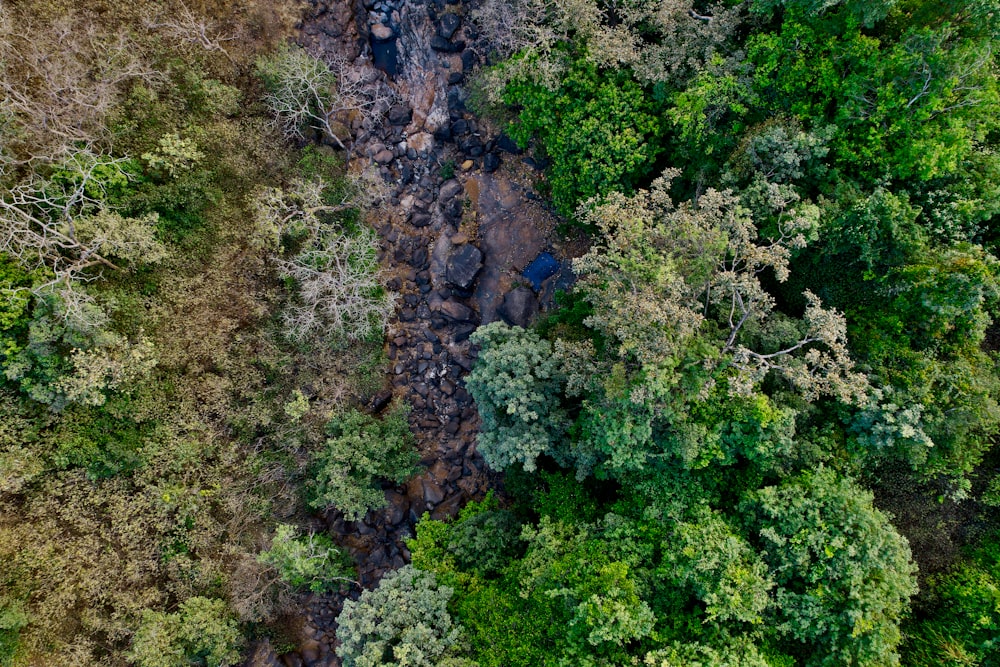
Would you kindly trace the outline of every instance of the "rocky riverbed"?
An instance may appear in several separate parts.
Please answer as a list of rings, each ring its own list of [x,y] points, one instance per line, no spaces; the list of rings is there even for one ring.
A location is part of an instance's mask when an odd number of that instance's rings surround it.
[[[356,557],[363,587],[373,587],[384,573],[408,563],[409,554],[403,542],[425,511],[435,518],[453,517],[468,500],[478,498],[499,481],[475,449],[478,415],[462,380],[476,358],[468,338],[477,326],[501,318],[524,326],[536,317],[557,282],[570,278],[565,270],[548,281],[538,293],[519,274],[544,249],[562,258],[561,248],[553,244],[554,219],[531,187],[538,175],[523,159],[515,144],[468,111],[463,85],[469,73],[484,62],[486,49],[462,2],[407,0],[313,0],[301,28],[299,40],[314,56],[342,56],[382,77],[398,96],[381,124],[359,131],[352,147],[353,161],[376,168],[393,192],[383,220],[378,224],[388,288],[400,295],[387,337],[391,389],[376,396],[370,408],[376,412],[397,397],[412,406],[411,419],[425,471],[400,488],[387,491],[388,509],[370,513],[364,521],[348,522],[336,511],[324,517],[329,533]],[[325,667],[340,664],[334,653],[335,620],[344,598],[325,594],[304,600],[296,628],[298,650],[279,655],[269,642],[257,644],[248,666]]]

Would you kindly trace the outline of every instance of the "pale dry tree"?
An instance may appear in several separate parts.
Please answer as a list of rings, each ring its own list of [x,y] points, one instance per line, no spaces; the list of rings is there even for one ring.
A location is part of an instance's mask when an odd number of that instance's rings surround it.
[[[321,60],[312,56],[297,45],[285,44],[273,55],[260,58],[257,63],[257,73],[263,79],[267,92],[264,101],[274,116],[274,123],[288,139],[303,139],[307,130],[315,130],[345,151],[350,141],[350,125],[355,121],[368,128],[384,115],[395,99],[395,94],[371,69],[357,66],[339,56]]]
[[[126,84],[133,81],[158,82],[163,76],[146,65],[136,44],[126,34],[106,34],[95,24],[78,16],[68,16],[50,23],[42,23],[4,4],[0,4],[0,117],[2,124],[0,144],[7,165],[58,161],[73,151],[78,144],[92,144],[104,135],[106,118]]]
[[[584,45],[586,58],[600,66],[633,68],[639,78],[651,82],[673,81],[700,71],[719,53],[728,64],[731,59],[725,48],[725,42],[741,24],[745,11],[742,5],[730,8],[718,3],[699,13],[692,0],[608,0],[485,0],[471,15],[502,63],[479,74],[480,88],[491,103],[498,103],[508,82],[522,78],[553,89],[565,70],[565,55],[552,47],[570,41]]]
[[[327,233],[317,240],[315,247],[300,253],[289,259],[279,259],[279,269],[282,274],[295,280],[298,290],[298,299],[286,309],[284,320],[291,338],[302,339],[322,328],[350,340],[360,340],[383,332],[394,307],[392,296],[381,284],[379,266],[376,255],[377,241],[373,232],[366,228],[353,234]]]
[[[269,187],[260,189],[251,197],[250,206],[254,213],[256,228],[256,245],[264,247],[277,248],[283,235],[314,237],[321,233],[323,226],[319,216],[337,214],[352,210],[371,212],[383,206],[388,198],[388,189],[384,181],[372,170],[367,170],[351,174],[333,185],[319,180],[295,180],[286,188]]]
[[[351,177],[334,187],[315,181],[296,181],[287,189],[267,188],[258,193],[253,204],[262,245],[277,248],[283,238],[291,239],[298,250],[289,256],[278,256],[277,263],[279,274],[295,283],[297,290],[283,315],[288,335],[294,339],[303,339],[321,330],[349,340],[359,340],[383,332],[394,307],[393,295],[382,287],[380,266],[377,259],[378,239],[374,232],[363,223],[348,231],[335,219],[336,215],[351,210],[369,210],[383,200],[384,188],[367,173]]]
[[[99,154],[88,148],[78,149],[58,165],[57,176],[45,178],[34,174],[0,196],[0,250],[30,270],[45,266],[57,277],[75,277],[90,267],[120,268],[113,260],[157,261],[163,257],[164,250],[154,237],[156,217],[125,218],[108,209],[104,202],[107,180],[129,179],[123,166],[128,160]]]
[[[219,52],[232,61],[232,57],[223,44],[237,39],[237,35],[223,32],[215,21],[209,18],[195,14],[187,5],[181,3],[180,7],[147,20],[145,24],[147,28],[160,32],[169,38],[179,42],[191,44],[209,52]]]
[[[695,202],[674,203],[669,195],[670,181],[680,172],[670,169],[649,189],[630,197],[617,193],[581,209],[581,218],[601,229],[603,241],[573,263],[580,277],[579,289],[595,310],[586,323],[619,343],[619,353],[651,366],[683,356],[697,338],[710,344],[717,352],[703,359],[707,367],[725,367],[731,394],[751,395],[770,372],[785,379],[808,400],[830,394],[847,403],[863,405],[870,390],[865,376],[856,371],[848,349],[846,320],[842,313],[823,307],[816,295],[805,291],[805,315],[797,321],[776,311],[776,301],[760,280],[765,271],[782,283],[789,278],[791,252],[803,248],[818,224],[818,207],[799,201],[792,189],[774,185],[768,194],[768,204],[777,222],[775,235],[761,239],[750,213],[732,191],[709,189]],[[765,349],[759,343],[762,333],[775,340]]]
[[[53,176],[43,177],[35,173],[0,195],[0,250],[30,272],[40,270],[49,278],[36,283],[31,289],[36,296],[55,295],[65,319],[81,329],[92,329],[100,325],[99,309],[81,285],[99,278],[102,270],[118,270],[128,264],[153,263],[162,260],[167,251],[155,237],[156,214],[129,219],[108,208],[104,202],[106,182],[129,178],[123,167],[127,159],[99,154],[88,148],[79,148],[60,163]]]

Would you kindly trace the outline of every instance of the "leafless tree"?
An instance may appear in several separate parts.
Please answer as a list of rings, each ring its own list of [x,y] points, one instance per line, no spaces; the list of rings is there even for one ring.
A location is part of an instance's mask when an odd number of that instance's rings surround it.
[[[180,42],[189,43],[210,52],[220,52],[232,61],[232,57],[223,45],[238,38],[236,34],[224,33],[213,19],[197,15],[182,3],[180,9],[146,21],[146,25],[149,29],[160,31],[170,38]]]
[[[395,98],[392,90],[369,68],[359,67],[338,56],[325,60],[316,59],[299,46],[286,44],[276,54],[259,59],[257,70],[264,80],[268,91],[264,101],[274,115],[276,124],[289,139],[302,139],[306,130],[317,130],[345,151],[349,142],[350,124],[356,119],[369,127],[385,113]]]
[[[120,268],[111,258],[117,255],[135,259],[146,250],[157,259],[162,256],[162,250],[152,237],[152,226],[156,218],[126,219],[108,210],[104,204],[106,179],[112,174],[118,178],[129,178],[122,166],[127,160],[94,153],[91,149],[79,149],[60,164],[59,177],[44,178],[35,174],[0,196],[0,250],[17,259],[29,269],[45,266],[55,275],[73,277],[92,267]]]
[[[258,193],[255,204],[261,234],[273,248],[283,236],[295,238],[299,250],[290,256],[277,258],[279,274],[293,279],[297,286],[297,294],[286,310],[285,320],[290,337],[301,339],[323,329],[352,340],[361,339],[384,329],[393,310],[393,297],[381,286],[381,272],[377,259],[378,239],[369,227],[363,226],[349,233],[329,217],[353,209],[368,210],[382,201],[384,189],[368,175],[358,175],[334,187],[318,182],[298,181],[286,190],[271,188]]]
[[[124,33],[112,35],[102,33],[93,23],[66,17],[45,25],[0,3],[0,118],[4,119],[0,147],[8,164],[56,160],[65,156],[78,143],[92,143],[104,133],[103,121],[126,82],[137,80],[156,81],[162,76],[147,67],[136,44]]]
[[[126,218],[107,208],[104,202],[106,179],[128,178],[122,166],[126,160],[96,153],[89,149],[79,149],[58,165],[57,176],[43,177],[35,174],[0,195],[0,251],[15,259],[28,270],[44,269],[50,279],[37,283],[32,289],[37,295],[56,293],[66,319],[86,328],[91,326],[95,311],[92,299],[79,286],[98,277],[102,269],[117,270],[127,263],[152,263],[164,258],[165,249],[155,237],[156,215],[150,215],[139,218]]]
[[[390,294],[381,286],[379,266],[375,254],[377,244],[374,233],[367,230],[350,235],[339,233],[326,234],[317,241],[316,247],[298,254],[291,258],[279,260],[279,271],[294,279],[298,287],[298,300],[286,310],[285,319],[288,333],[294,338],[303,338],[323,328],[351,340],[361,339],[383,331],[393,310],[393,301]]]

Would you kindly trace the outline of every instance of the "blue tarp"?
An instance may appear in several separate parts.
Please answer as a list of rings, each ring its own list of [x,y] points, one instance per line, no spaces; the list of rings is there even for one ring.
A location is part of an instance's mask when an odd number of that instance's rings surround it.
[[[540,291],[544,281],[555,274],[559,270],[560,264],[549,252],[542,252],[525,268],[522,275],[530,281],[535,291]]]

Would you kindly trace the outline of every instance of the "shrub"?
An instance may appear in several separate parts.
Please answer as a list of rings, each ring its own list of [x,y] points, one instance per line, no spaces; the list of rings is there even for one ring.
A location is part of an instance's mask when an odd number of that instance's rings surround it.
[[[496,322],[477,330],[469,339],[481,347],[477,363],[467,378],[467,387],[478,407],[482,425],[478,440],[478,447],[488,465],[499,471],[518,462],[528,471],[535,470],[537,457],[542,454],[553,454],[552,450],[565,431],[567,420],[559,405],[562,381],[561,365],[549,342],[542,340],[533,332]]]
[[[348,520],[360,520],[368,511],[385,506],[385,499],[379,480],[388,479],[400,484],[416,472],[415,467],[419,459],[407,421],[408,408],[396,407],[382,419],[377,419],[353,409],[335,416],[328,422],[326,430],[329,437],[315,458],[315,494],[310,503],[315,509],[332,506],[342,510]]]
[[[357,601],[346,600],[342,613],[337,620],[337,636],[341,643],[336,654],[342,658],[344,667],[380,667],[386,665],[402,667],[436,667],[449,658],[455,659],[454,654],[461,632],[448,613],[447,604],[454,590],[445,586],[438,586],[434,574],[416,569],[408,565],[385,576],[375,590],[364,592]]]
[[[199,597],[191,597],[181,604],[179,612],[169,613],[146,610],[143,614],[141,624],[134,638],[130,658],[141,667],[187,667],[194,665],[209,667],[225,667],[236,664],[241,658],[237,648],[242,638],[237,623],[222,600]]]
[[[278,524],[271,549],[263,552],[257,557],[260,562],[273,566],[285,582],[296,588],[304,588],[316,593],[321,593],[334,588],[336,583],[343,581],[353,581],[351,564],[348,556],[334,545],[331,539],[326,535],[310,533],[304,536],[299,536],[295,527],[288,524]]]

